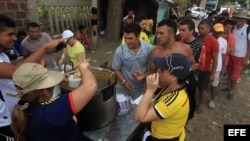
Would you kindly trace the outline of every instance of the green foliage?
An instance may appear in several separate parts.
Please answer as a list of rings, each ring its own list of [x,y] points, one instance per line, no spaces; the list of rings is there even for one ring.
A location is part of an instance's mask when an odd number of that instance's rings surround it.
[[[224,5],[233,6],[235,6],[235,2],[237,1],[240,5],[241,3],[241,6],[244,6],[247,2],[248,0],[230,0],[232,1],[224,0],[219,0],[218,3],[217,9],[218,8],[219,8]]]
[[[37,9],[39,17],[41,18],[42,17],[46,17],[48,14],[48,9],[45,7],[39,6]]]
[[[243,5],[244,4],[248,2],[248,0],[229,0],[231,1],[227,0],[218,0],[218,4],[217,7],[219,7],[223,5],[230,4],[228,3],[233,4],[237,1],[238,3]],[[195,5],[200,5],[201,1],[202,0],[187,0],[188,6],[188,7],[192,7],[195,3]]]
[[[227,0],[220,0],[218,1],[218,5],[222,6],[220,5],[225,5],[229,3],[229,1],[232,5],[233,4],[237,1],[239,4],[243,4],[247,3],[248,0],[229,0],[231,1]]]
[[[236,2],[236,1],[241,4],[245,4],[248,0],[231,0],[231,2]]]

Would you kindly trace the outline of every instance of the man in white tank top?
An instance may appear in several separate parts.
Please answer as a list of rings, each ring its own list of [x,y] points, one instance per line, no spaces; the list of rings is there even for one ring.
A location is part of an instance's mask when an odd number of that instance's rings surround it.
[[[250,34],[247,34],[247,30],[248,26],[246,23],[247,23],[248,16],[246,12],[240,12],[233,16],[236,20],[236,24],[232,32],[235,38],[235,49],[229,56],[228,68],[227,69],[230,83],[229,88],[229,92],[227,96],[229,100],[233,99],[235,88],[237,81],[240,77],[241,72],[243,68],[243,65],[247,65],[248,63],[249,58],[250,54],[249,44],[250,38]]]

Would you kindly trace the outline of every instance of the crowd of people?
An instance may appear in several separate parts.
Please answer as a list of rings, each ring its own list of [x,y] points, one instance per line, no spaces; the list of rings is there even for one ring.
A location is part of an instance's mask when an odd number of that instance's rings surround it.
[[[39,63],[44,66],[48,69],[53,70],[55,70],[61,67],[69,57],[69,60],[73,62],[75,68],[76,66],[77,68],[77,63],[82,61],[85,60],[85,49],[86,49],[92,53],[96,53],[95,52],[92,45],[91,44],[91,40],[84,25],[79,25],[78,30],[74,33],[70,30],[65,30],[62,34],[62,38],[67,39],[66,44],[66,48],[63,52],[59,61],[57,63],[52,53],[46,53]],[[27,32],[22,30],[18,31],[17,35],[17,39],[11,50],[7,50],[3,51],[8,55],[12,64],[15,64],[21,61],[29,56],[35,51],[43,44],[48,42],[48,41],[52,40],[51,36],[48,33],[42,32],[39,24],[35,22],[31,22],[27,24]]]
[[[152,32],[152,19],[148,19],[143,15],[135,15],[132,11],[128,11],[128,15],[123,20],[123,40],[115,51],[112,65],[112,69],[117,77],[116,92],[126,94],[133,100],[143,96],[136,108],[134,119],[138,122],[149,123],[143,140],[152,141],[162,140],[185,141],[185,126],[195,113],[202,114],[204,109],[207,93],[210,97],[207,106],[211,109],[215,108],[215,95],[218,91],[219,84],[223,75],[228,75],[228,99],[233,101],[237,82],[240,78],[244,66],[249,65],[250,47],[249,43],[250,37],[247,22],[248,17],[246,12],[240,12],[231,19],[227,17],[223,20],[217,17],[216,13],[210,13],[207,19],[202,20],[197,26],[198,32],[194,30],[196,26],[188,10],[184,16],[177,19],[164,19],[158,23],[154,42],[148,40]],[[39,24],[32,22],[27,25],[28,36],[20,33],[18,41],[15,34],[15,22],[7,16],[0,14],[0,88],[1,92],[0,99],[0,140],[14,140],[18,141],[59,140],[87,140],[80,130],[72,117],[82,109],[93,97],[97,88],[97,84],[94,76],[88,68],[90,64],[85,60],[85,48],[94,53],[90,40],[87,36],[85,26],[79,25],[79,31],[75,34],[69,30],[65,30],[62,34],[62,38],[52,40],[48,34],[41,32]],[[68,94],[60,95],[54,93],[55,86],[62,81],[68,81],[67,76],[57,71],[53,71],[65,62],[66,57],[70,58],[74,68],[79,68],[81,75],[82,82],[78,87]],[[15,40],[18,44],[15,48],[24,59],[14,63],[9,59]],[[67,44],[57,64],[51,53],[59,50],[57,46],[62,43]],[[196,88],[198,92],[198,100],[196,103]]]
[[[77,59],[72,57],[77,63],[75,67],[79,68],[83,82],[78,87],[68,94],[63,95],[59,94],[55,91],[57,85],[62,81],[68,82],[67,75],[55,70],[57,65],[51,53],[53,53],[62,49],[59,45],[67,43],[69,47],[78,42],[73,37],[74,34],[70,31],[63,34],[63,38],[51,40],[49,35],[40,31],[40,26],[34,22],[30,22],[27,27],[28,36],[17,40],[15,22],[7,16],[0,14],[0,87],[0,141],[6,141],[49,140],[53,141],[58,140],[87,140],[88,138],[84,136],[73,117],[76,114],[82,109],[94,95],[97,89],[97,85],[95,77],[89,69],[89,63],[84,60],[84,56],[82,55]],[[21,48],[23,59],[15,63],[11,62],[9,57],[6,52],[12,50],[16,41]],[[84,48],[81,44],[81,54],[84,54]],[[25,35],[22,31],[22,35],[19,31],[18,37]],[[82,95],[82,91],[84,91],[84,95]],[[15,46],[16,49],[20,49]]]
[[[184,101],[179,101],[178,99],[183,87],[187,88],[192,87],[190,91],[187,90],[185,95],[189,97],[189,114],[193,112],[194,107],[197,114],[202,114],[207,100],[208,100],[207,106],[212,109],[216,107],[216,98],[215,96],[218,92],[218,88],[222,77],[226,75],[228,80],[227,96],[228,100],[232,100],[236,94],[235,91],[237,81],[239,82],[243,68],[248,65],[250,53],[249,44],[250,36],[247,22],[248,18],[247,13],[242,11],[233,15],[232,19],[225,12],[219,15],[215,12],[209,13],[207,18],[200,21],[197,26],[191,16],[191,11],[186,11],[184,17],[177,18],[167,20],[163,20],[157,24],[156,35],[156,44],[152,43],[154,47],[147,57],[148,70],[138,69],[145,63],[138,64],[140,60],[140,49],[146,41],[135,33],[140,46],[131,44],[132,38],[124,38],[126,44],[123,44],[116,49],[115,56],[112,66],[118,76],[119,83],[119,89],[125,91],[127,95],[134,97],[138,97],[138,89],[143,95],[142,99],[136,109],[135,120],[139,122],[151,123],[151,130],[145,133],[148,140],[164,139],[183,140],[185,135],[182,131],[186,124],[175,124],[175,130],[170,121],[178,121],[174,117],[178,115],[178,112],[171,109],[171,104],[180,103],[177,105],[184,105]],[[177,59],[169,61],[167,58],[173,58],[177,54],[183,54],[189,61],[191,70],[186,76],[184,70],[187,66],[181,63],[186,62],[181,59]],[[123,54],[121,49],[131,51],[129,52],[135,54],[129,58]],[[198,100],[194,105],[192,102],[192,95],[196,95],[196,88],[198,92]],[[181,120],[177,123],[186,123],[187,119],[190,115],[186,114],[186,117]],[[136,83],[142,82],[145,86],[138,88]],[[183,69],[183,74],[175,73],[179,68]],[[117,65],[118,60],[120,65],[118,69]],[[134,15],[133,18],[136,19],[138,15]],[[164,73],[169,73],[173,78]],[[198,26],[198,32],[194,29]],[[128,34],[124,30],[124,36]],[[206,99],[206,95],[209,95],[209,99]],[[180,78],[182,74],[186,77]],[[157,61],[158,57],[163,57]],[[170,86],[179,84],[175,87]],[[179,99],[185,100],[184,97]],[[161,63],[157,62],[161,59]],[[125,27],[131,25],[127,24]],[[119,54],[119,60],[117,56]],[[185,110],[184,108],[179,110]],[[167,103],[171,101],[172,103]]]

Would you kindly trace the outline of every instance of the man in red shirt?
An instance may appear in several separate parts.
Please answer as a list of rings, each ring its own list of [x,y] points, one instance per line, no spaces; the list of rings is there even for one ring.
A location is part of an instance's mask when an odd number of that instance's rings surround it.
[[[199,96],[199,100],[198,105],[196,111],[199,114],[203,113],[202,112],[202,104],[203,104],[205,99],[206,91],[208,88],[209,82],[213,81],[214,80],[214,76],[215,74],[218,61],[219,44],[216,38],[215,38],[209,34],[211,30],[210,28],[210,24],[208,22],[204,21],[205,22],[201,22],[198,26],[199,33],[203,44],[204,44],[206,53],[205,54],[205,66],[200,72],[200,76],[198,82]]]

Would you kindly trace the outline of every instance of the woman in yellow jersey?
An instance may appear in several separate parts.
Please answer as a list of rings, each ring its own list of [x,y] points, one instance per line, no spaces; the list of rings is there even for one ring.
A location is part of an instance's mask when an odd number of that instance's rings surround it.
[[[69,56],[71,62],[72,61],[75,69],[76,68],[77,68],[80,63],[80,62],[85,61],[85,49],[83,45],[77,40],[74,37],[74,36],[73,32],[69,30],[65,30],[62,35],[62,38],[67,39],[67,45],[65,50],[64,48],[63,54],[62,54],[60,59],[58,63],[59,67],[60,66],[64,63],[65,59]]]
[[[186,88],[187,84],[186,83],[187,78],[189,77],[191,65],[186,56],[177,53],[173,53],[164,57],[157,57],[153,59],[154,64],[158,70],[158,72],[147,76],[147,88],[145,93],[142,99],[137,107],[134,117],[136,121],[146,123],[151,122],[151,132],[147,131],[144,135],[148,135],[147,137],[143,136],[145,140],[150,141],[166,140],[171,141],[184,141],[185,137],[185,126],[188,119],[189,111],[189,99]],[[156,96],[152,104],[152,99],[156,90],[159,86],[163,88],[160,93]]]

